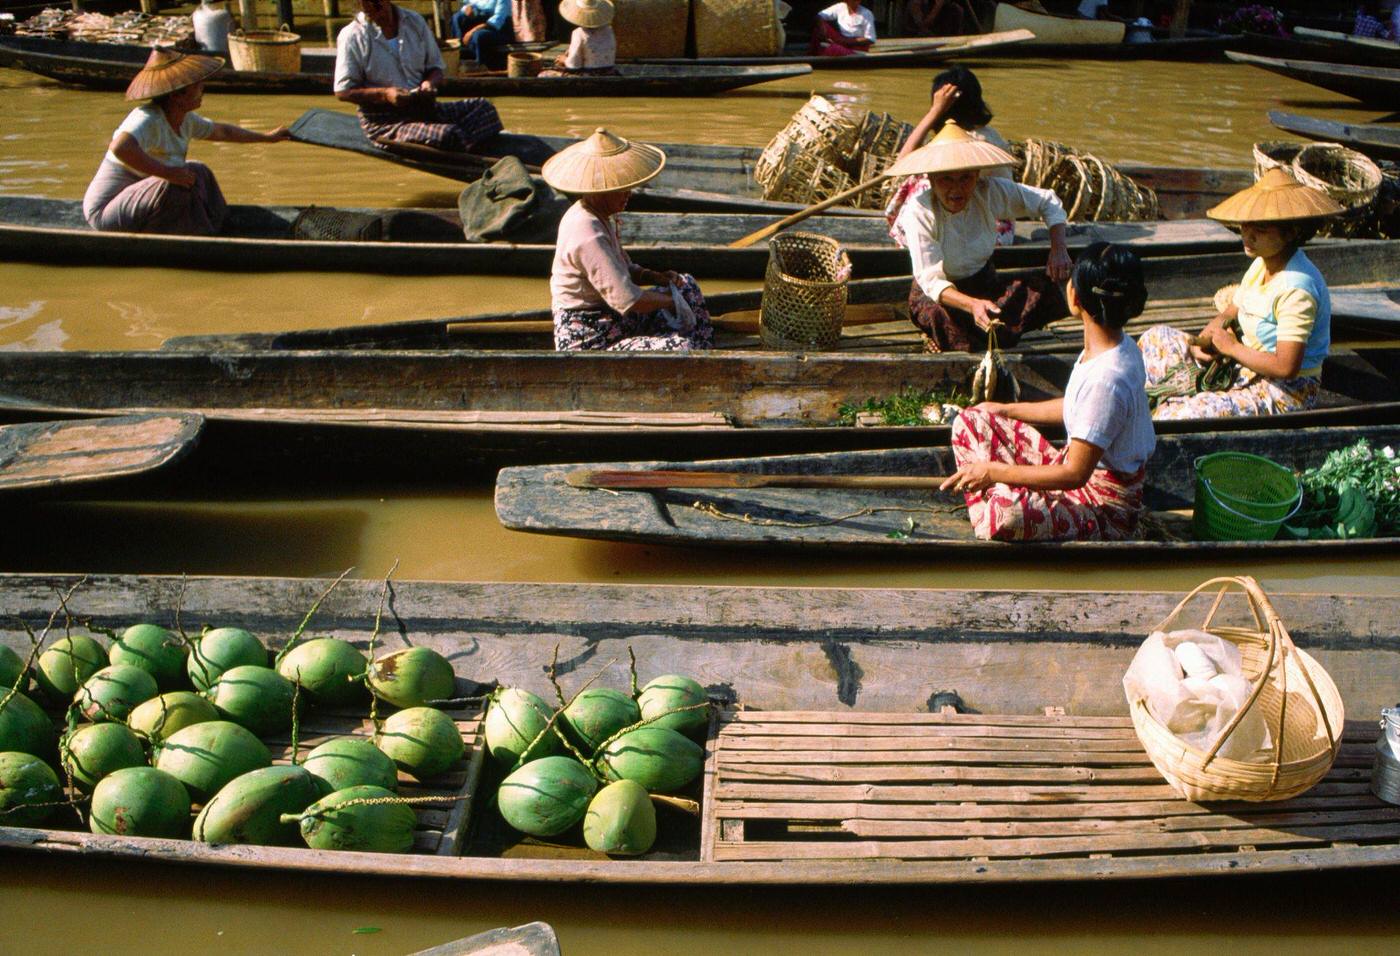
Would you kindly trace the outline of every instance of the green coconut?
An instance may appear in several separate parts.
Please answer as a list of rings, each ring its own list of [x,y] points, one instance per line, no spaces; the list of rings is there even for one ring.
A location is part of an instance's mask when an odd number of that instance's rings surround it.
[[[15,752],[0,752],[0,826],[38,826],[50,817],[56,807],[43,805],[63,800],[62,789],[55,771],[42,760],[30,754]]]
[[[299,826],[303,840],[313,849],[403,853],[412,849],[417,816],[410,806],[402,803],[362,803],[352,806],[344,806],[352,801],[390,799],[397,798],[392,791],[374,785],[363,785],[347,788],[333,793],[307,808],[299,815]]]
[[[440,654],[427,647],[411,647],[376,659],[368,668],[368,681],[371,689],[378,697],[400,708],[409,708],[428,705],[432,701],[452,699],[455,692],[455,676],[451,663]]]
[[[597,767],[606,780],[634,780],[652,793],[662,793],[678,790],[691,782],[700,774],[703,764],[704,752],[701,747],[681,734],[668,728],[646,726],[625,734],[607,746],[597,759]]]
[[[614,734],[640,720],[640,711],[636,702],[623,692],[609,688],[588,688],[576,696],[564,711],[560,719],[566,734],[575,745],[591,754],[597,747]]]
[[[655,808],[648,792],[642,785],[630,780],[618,780],[603,787],[589,803],[584,820],[583,831],[586,843],[592,850],[613,855],[633,856],[646,853],[654,843],[657,831]]]
[[[127,724],[131,729],[152,740],[164,738],[186,727],[197,723],[219,719],[219,713],[212,703],[192,691],[174,691],[160,695],[137,706],[128,717]]]
[[[299,842],[297,821],[282,822],[283,814],[299,814],[321,796],[318,781],[301,766],[283,765],[252,770],[227,783],[202,809],[193,824],[193,839],[207,843],[276,846],[293,846]]]
[[[104,778],[117,770],[146,764],[146,754],[139,738],[126,725],[114,723],[99,723],[81,726],[60,740],[59,749],[63,768],[83,791],[90,791]]]
[[[519,762],[522,755],[548,723],[552,710],[541,697],[519,688],[504,688],[494,696],[484,720],[484,735],[487,751],[493,759],[503,767],[512,768]],[[552,731],[541,739],[528,756],[529,760],[558,753],[562,746],[556,733]]]
[[[365,655],[348,642],[333,638],[319,638],[296,646],[277,664],[277,671],[288,680],[300,684],[315,704],[334,705],[356,702],[364,693],[362,680],[369,665]]]
[[[572,757],[550,756],[531,761],[510,774],[501,784],[497,793],[497,803],[502,816],[508,824],[523,833],[541,837],[554,836],[567,830],[582,819],[597,788],[597,781],[585,767]]]
[[[443,773],[462,758],[465,748],[460,731],[450,716],[431,707],[416,707],[396,712],[384,721],[374,743],[402,770],[421,780],[433,777]]]
[[[266,666],[268,662],[267,650],[254,634],[239,628],[226,627],[209,630],[197,641],[187,660],[187,672],[192,685],[199,691],[208,690],[226,670],[242,665]]]
[[[641,718],[647,720],[659,718],[647,726],[665,727],[693,737],[704,733],[708,727],[709,707],[701,707],[676,713],[666,713],[681,708],[708,703],[708,696],[704,687],[690,677],[672,674],[659,677],[649,682],[641,689],[638,699]]]
[[[161,691],[169,691],[185,686],[185,673],[188,651],[180,637],[171,631],[153,624],[144,623],[128,627],[112,647],[109,655],[111,663],[129,665],[146,671],[154,677]]]
[[[186,836],[189,830],[191,803],[188,791],[177,778],[161,770],[146,766],[136,766],[117,770],[102,779],[92,792],[89,825],[92,833],[179,839]]]
[[[154,762],[155,768],[168,772],[182,782],[196,801],[206,801],[230,781],[248,772],[271,764],[271,755],[266,746],[246,728],[228,721],[219,720],[199,723],[185,728],[166,738],[157,750]]]
[[[27,753],[37,757],[48,757],[54,753],[54,733],[53,724],[40,706],[24,694],[15,692],[0,711],[0,752],[16,752]],[[9,695],[9,691],[0,691],[0,700]]]
[[[93,722],[124,722],[138,705],[157,696],[159,691],[155,678],[148,672],[130,665],[114,664],[97,671],[82,686],[75,697],[75,702],[83,716]]]
[[[0,699],[11,689],[16,689],[22,693],[28,690],[28,678],[25,672],[25,660],[8,646],[0,645]]]
[[[207,694],[210,701],[224,718],[240,724],[257,734],[265,736],[291,727],[293,702],[296,691],[291,682],[271,668],[254,665],[242,665],[225,671]]]
[[[319,781],[323,795],[354,786],[371,785],[397,791],[398,775],[394,760],[368,740],[350,737],[332,739],[316,747],[303,759],[301,766]]]
[[[56,642],[38,657],[33,675],[38,686],[53,703],[65,705],[71,702],[84,682],[109,663],[107,652],[97,641],[85,635],[71,635]]]

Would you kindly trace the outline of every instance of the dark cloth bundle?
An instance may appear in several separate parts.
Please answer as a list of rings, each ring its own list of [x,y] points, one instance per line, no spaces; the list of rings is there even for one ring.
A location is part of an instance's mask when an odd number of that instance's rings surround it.
[[[555,243],[559,222],[569,205],[568,200],[557,194],[547,185],[532,178],[522,162],[514,156],[508,156],[498,161],[477,181],[468,185],[461,193],[458,204],[464,236],[468,242]]]

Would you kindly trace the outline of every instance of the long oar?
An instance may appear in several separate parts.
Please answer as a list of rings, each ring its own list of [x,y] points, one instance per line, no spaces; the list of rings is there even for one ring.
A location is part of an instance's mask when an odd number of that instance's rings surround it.
[[[883,182],[887,177],[882,175],[853,187],[769,225],[729,244],[730,248],[745,248],[770,237],[778,232],[807,218],[864,192]]]
[[[874,475],[870,476],[801,474],[773,475],[720,471],[647,470],[600,470],[576,470],[566,476],[567,483],[577,488],[608,489],[724,488],[748,489],[770,487],[815,488],[852,488],[869,489],[894,488],[937,489],[947,476]]]

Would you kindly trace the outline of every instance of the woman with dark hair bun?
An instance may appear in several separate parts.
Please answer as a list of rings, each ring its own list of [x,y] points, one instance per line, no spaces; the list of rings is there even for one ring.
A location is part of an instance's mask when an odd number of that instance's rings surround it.
[[[1062,398],[1038,402],[986,403],[964,410],[953,427],[952,442],[958,470],[941,485],[944,490],[963,491],[976,536],[991,540],[1121,540],[1135,535],[1141,514],[1145,465],[1156,443],[1145,391],[1144,357],[1122,327],[1145,308],[1146,293],[1141,262],[1128,247],[1095,242],[1079,256],[1065,291],[1071,314],[1082,321],[1084,344]],[[1058,450],[1032,426],[1063,423],[1069,441]]]

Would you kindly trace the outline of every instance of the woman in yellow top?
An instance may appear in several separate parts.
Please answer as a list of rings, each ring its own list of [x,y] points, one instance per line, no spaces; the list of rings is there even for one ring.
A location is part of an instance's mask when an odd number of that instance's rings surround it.
[[[1148,393],[1157,399],[1152,417],[1157,420],[1265,415],[1309,409],[1317,402],[1322,365],[1330,346],[1330,301],[1326,281],[1301,248],[1316,232],[1321,220],[1344,210],[1323,192],[1301,185],[1282,169],[1276,168],[1206,213],[1213,219],[1240,226],[1245,252],[1255,258],[1240,284],[1216,297],[1222,311],[1200,332],[1197,345],[1186,332],[1160,325],[1143,332],[1138,342],[1146,365]],[[1201,371],[1219,356],[1232,361],[1239,367],[1226,387],[1214,390],[1201,385]]]

